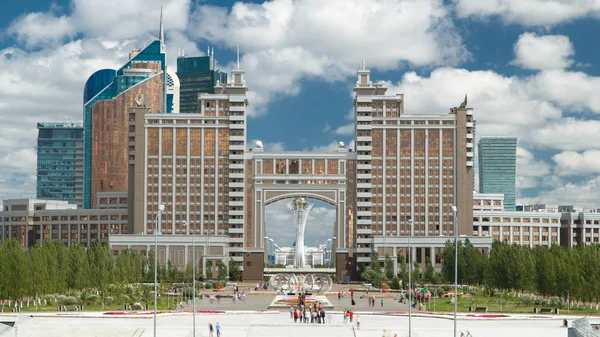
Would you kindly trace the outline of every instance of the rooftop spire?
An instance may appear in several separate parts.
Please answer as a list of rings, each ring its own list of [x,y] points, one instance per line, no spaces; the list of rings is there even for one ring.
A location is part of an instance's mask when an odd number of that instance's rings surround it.
[[[239,42],[237,45],[237,69],[240,69],[240,64],[239,49]]]
[[[366,70],[366,66],[365,49],[364,45],[363,43],[362,59],[362,70]]]
[[[163,8],[161,5],[160,20],[159,36],[159,40],[164,44],[165,41],[164,36],[163,16]]]

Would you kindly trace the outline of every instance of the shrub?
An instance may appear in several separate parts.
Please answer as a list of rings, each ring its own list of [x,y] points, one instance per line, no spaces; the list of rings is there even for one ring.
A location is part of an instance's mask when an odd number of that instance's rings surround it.
[[[108,304],[109,305],[113,303],[114,302],[114,298],[110,296],[107,296],[104,300],[105,304]]]
[[[441,298],[444,295],[445,291],[443,288],[439,287],[434,289],[434,294],[432,295],[439,297],[437,298]]]
[[[121,303],[126,304],[130,301],[130,297],[128,295],[122,294],[120,295],[119,296],[119,300]]]
[[[210,282],[208,282],[204,284],[204,288],[207,289],[211,289],[213,288],[213,284]]]
[[[70,297],[65,297],[62,303],[64,304],[62,305],[74,305],[78,303],[78,299],[76,297],[68,296]]]

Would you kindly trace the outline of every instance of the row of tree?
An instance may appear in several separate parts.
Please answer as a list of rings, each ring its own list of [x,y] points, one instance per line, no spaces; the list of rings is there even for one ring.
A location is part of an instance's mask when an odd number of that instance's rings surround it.
[[[464,285],[483,286],[491,292],[495,290],[535,293],[545,296],[556,296],[565,299],[569,298],[585,302],[600,302],[600,288],[596,285],[600,283],[600,245],[582,246],[575,248],[556,246],[549,247],[538,246],[534,248],[498,241],[493,243],[491,253],[484,253],[474,247],[468,240],[458,242],[458,283]],[[371,264],[360,272],[361,278],[377,287],[386,285],[398,289],[401,281],[407,288],[409,268],[402,257],[398,263],[398,274],[395,276],[393,259],[387,254],[382,269],[377,252],[372,252]],[[455,277],[455,242],[448,240],[442,252],[441,276],[437,272],[428,256],[425,262],[425,269],[422,273],[419,264],[415,262],[412,269],[412,280],[419,283],[436,284],[441,282],[453,284]]]
[[[14,300],[26,297],[36,297],[46,294],[63,294],[70,290],[96,289],[102,292],[111,284],[153,283],[154,277],[154,250],[150,251],[147,257],[130,250],[122,252],[115,257],[107,245],[95,244],[88,248],[78,244],[68,247],[59,242],[48,242],[41,246],[37,245],[29,250],[24,250],[16,240],[9,240],[0,244],[0,299],[9,299]],[[182,272],[168,260],[167,265],[159,265],[158,272],[158,278],[160,283],[191,282],[193,265],[188,264]],[[241,280],[241,269],[231,260],[229,266],[222,262],[217,266],[219,279]],[[199,265],[196,271],[197,279],[202,279],[202,269]],[[209,265],[207,270],[213,267]]]
[[[574,248],[568,248],[556,245],[549,248],[541,246],[532,248],[518,245],[513,245],[503,242],[494,242],[490,254],[482,254],[467,241],[462,245],[459,241],[458,250],[458,279],[460,284],[483,285],[490,289],[496,289],[523,292],[537,293],[544,296],[554,296],[566,299],[570,298],[578,301],[599,303],[600,299],[600,289],[597,285],[600,281],[600,245],[581,246]],[[448,242],[443,252],[442,277],[445,281],[449,282],[454,279],[454,242]]]

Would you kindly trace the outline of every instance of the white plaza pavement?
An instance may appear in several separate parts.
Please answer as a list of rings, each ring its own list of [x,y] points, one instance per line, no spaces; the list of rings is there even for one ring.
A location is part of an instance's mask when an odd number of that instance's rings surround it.
[[[408,317],[398,316],[360,315],[361,327],[353,333],[351,324],[343,324],[341,313],[330,314],[332,322],[322,325],[293,323],[288,313],[258,313],[196,314],[197,337],[208,337],[208,324],[220,322],[223,337],[316,337],[320,336],[345,337],[382,337],[383,329],[387,330],[387,337],[393,337],[396,332],[399,337],[408,336]],[[94,314],[77,317],[47,315],[43,316],[24,314],[19,317],[17,322],[18,332],[13,329],[0,328],[0,337],[153,337],[153,324],[152,315],[119,317]],[[544,319],[458,319],[458,331],[469,331],[473,337],[567,337],[567,329],[562,327],[562,320],[555,318]],[[174,337],[192,337],[192,313],[159,314],[157,336]],[[425,317],[412,317],[412,337],[452,337],[453,320],[447,318]],[[14,320],[17,316],[0,314],[0,321]]]

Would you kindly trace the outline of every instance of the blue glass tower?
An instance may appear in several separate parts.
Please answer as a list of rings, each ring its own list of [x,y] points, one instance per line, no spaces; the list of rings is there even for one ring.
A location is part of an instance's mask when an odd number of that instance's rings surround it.
[[[114,78],[116,74],[116,70],[112,69],[103,69],[97,71],[88,78],[85,85],[84,90],[84,94],[83,103],[85,104],[94,97],[106,87],[113,82],[113,78]]]
[[[479,193],[504,193],[504,209],[507,211],[515,211],[515,195],[516,165],[517,137],[482,137],[478,144]]]
[[[157,64],[162,72],[163,84],[163,95],[166,95],[166,58],[164,40],[164,35],[162,31],[162,20],[161,25],[160,39],[153,42],[144,49],[135,51],[130,54],[130,59],[121,68],[117,70],[110,83],[92,97],[85,101],[87,93],[84,93],[84,150],[84,196],[83,208],[91,208],[91,180],[92,136],[92,107],[99,101],[112,99],[148,78],[148,74],[142,71],[130,71],[133,69],[140,69],[140,65],[147,64]],[[165,97],[162,111],[166,113],[166,97]],[[88,79],[89,82],[98,72]]]
[[[194,57],[178,57],[177,62],[177,74],[180,84],[180,113],[198,113],[198,93],[215,93],[215,86],[218,82],[223,83],[227,83],[227,74],[215,69],[215,61],[212,52],[210,56]]]
[[[64,200],[82,207],[83,201],[83,131],[83,125],[79,123],[38,123],[37,158],[37,198]]]

